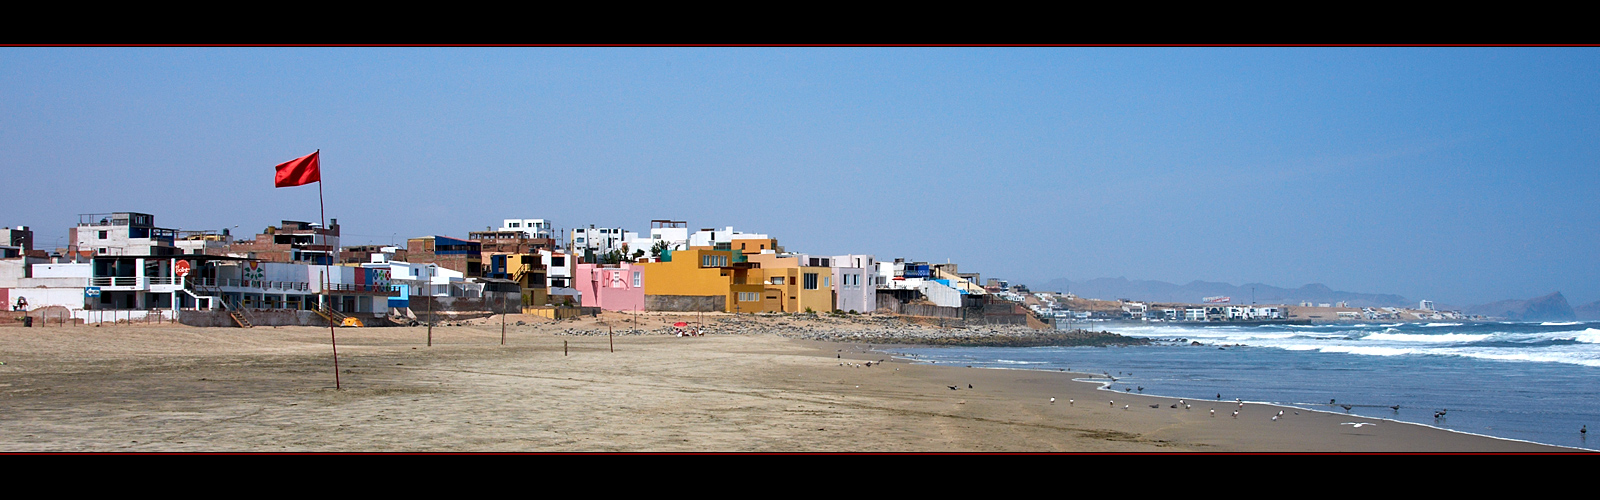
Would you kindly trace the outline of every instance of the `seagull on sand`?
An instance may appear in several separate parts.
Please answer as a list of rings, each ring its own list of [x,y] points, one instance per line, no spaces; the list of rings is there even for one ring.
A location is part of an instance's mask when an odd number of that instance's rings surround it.
[[[1053,404],[1056,402],[1056,398],[1052,397],[1050,399],[1050,403]]]
[[[1339,425],[1350,425],[1354,428],[1359,428],[1366,425],[1377,425],[1377,423],[1361,422],[1346,422]]]
[[[954,390],[958,390],[958,386],[953,386],[953,385],[951,386],[947,386],[949,389]]]
[[[1213,409],[1211,409],[1210,411],[1210,415],[1213,419],[1215,415],[1215,410]]]
[[[1108,401],[1108,405],[1114,407],[1114,400],[1110,401]]]
[[[1233,412],[1232,416],[1236,419],[1239,413],[1237,410]]]
[[[1126,405],[1125,403],[1124,409],[1125,411],[1129,409],[1130,405]]]
[[[1069,399],[1069,406],[1074,404],[1075,401],[1073,399]]]
[[[1270,419],[1275,422],[1279,419],[1279,417],[1278,415],[1275,415]]]

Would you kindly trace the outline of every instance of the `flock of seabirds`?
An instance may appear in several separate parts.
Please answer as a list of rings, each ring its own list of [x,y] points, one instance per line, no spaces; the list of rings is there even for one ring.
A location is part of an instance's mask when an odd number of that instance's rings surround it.
[[[1330,399],[1328,405],[1341,407],[1348,412],[1356,407],[1379,407],[1399,411],[1400,405],[1362,405],[1338,404],[1336,399]],[[1379,425],[1375,422],[1346,422],[1339,425],[1349,425],[1354,428]],[[1168,407],[1175,409],[1181,407],[1186,410],[1192,409],[1192,405],[1188,404],[1186,400],[1182,399]],[[1235,398],[1238,408],[1232,412],[1232,418],[1237,419],[1245,404],[1240,398]],[[862,367],[872,368],[874,362],[868,361],[863,364],[839,363],[839,366]],[[1448,409],[1441,409],[1434,412],[1434,417],[1436,421],[1443,419],[1447,416]],[[1281,410],[1271,417],[1271,421],[1276,421],[1285,416],[1285,412]],[[1141,394],[1144,389],[1141,385],[1134,388],[1125,388],[1125,392],[1132,392],[1136,390]],[[1113,382],[1119,380],[1107,372],[1101,373]],[[959,385],[946,385],[951,391],[960,390]],[[1586,436],[1587,428],[1586,424],[1580,428],[1579,433]],[[1159,409],[1161,404],[1148,404],[1150,408]],[[1053,405],[1057,402],[1057,398],[1051,397],[1048,402]],[[1217,416],[1214,408],[1209,411],[1211,418]],[[1115,408],[1115,400],[1109,400],[1108,405]],[[1069,406],[1075,405],[1075,400],[1067,399]],[[882,365],[886,360],[880,359],[875,363]],[[1218,392],[1216,399],[1221,402],[1222,395]],[[1129,410],[1131,405],[1125,404],[1122,409]],[[842,359],[842,349],[840,349],[837,358]],[[969,383],[966,389],[974,389],[973,385]],[[1063,368],[1059,371],[1067,371],[1071,368]],[[1293,415],[1299,415],[1299,411],[1295,411]],[[1128,376],[1134,375],[1129,371]],[[1121,371],[1117,375],[1124,375]]]

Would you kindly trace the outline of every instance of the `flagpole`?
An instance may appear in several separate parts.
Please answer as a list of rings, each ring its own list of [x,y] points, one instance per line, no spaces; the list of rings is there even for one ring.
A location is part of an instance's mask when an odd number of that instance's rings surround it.
[[[315,153],[318,157],[318,171],[319,212],[321,219],[321,225],[323,232],[323,245],[328,246],[328,231],[327,220],[325,212],[325,203],[323,193],[323,182],[320,177],[320,148]],[[333,315],[329,314],[328,319],[330,331],[330,338],[332,349],[336,383],[336,390],[342,390],[342,385],[340,379],[337,352],[337,345]],[[331,290],[331,260],[338,254],[335,250],[330,253],[330,261],[325,262],[325,272],[324,294],[330,303],[332,299]],[[331,313],[333,304],[325,304]]]

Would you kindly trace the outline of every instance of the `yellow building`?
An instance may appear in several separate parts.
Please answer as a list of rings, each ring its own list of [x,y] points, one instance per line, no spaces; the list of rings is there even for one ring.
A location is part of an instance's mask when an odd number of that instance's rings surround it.
[[[524,305],[539,306],[547,304],[549,300],[546,276],[546,269],[543,265],[540,254],[513,253],[509,254],[491,254],[488,259],[489,263],[485,277],[517,281],[520,285]]]
[[[739,262],[738,252],[727,250],[710,250],[703,246],[671,252],[664,256],[666,261],[634,264],[645,271],[644,284],[647,310],[684,311],[766,312],[761,299],[763,288],[755,263]]]
[[[760,264],[752,273],[763,286],[763,301],[766,309],[785,312],[829,312],[834,310],[835,300],[831,285],[832,267],[802,265],[801,259],[795,256],[781,257],[776,254],[755,254],[746,256],[749,262]]]

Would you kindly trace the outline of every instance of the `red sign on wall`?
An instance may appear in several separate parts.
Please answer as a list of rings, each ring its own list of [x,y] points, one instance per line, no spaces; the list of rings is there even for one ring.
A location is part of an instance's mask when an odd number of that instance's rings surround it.
[[[174,272],[179,277],[185,277],[191,272],[191,264],[185,260],[178,260],[174,266]]]

